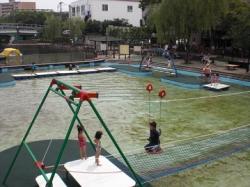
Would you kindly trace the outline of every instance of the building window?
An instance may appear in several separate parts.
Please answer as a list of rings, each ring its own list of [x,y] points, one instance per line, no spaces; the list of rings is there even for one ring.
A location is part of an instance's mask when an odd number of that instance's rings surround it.
[[[133,6],[127,6],[127,12],[133,12]]]
[[[76,11],[77,12],[76,15],[79,16],[80,14],[80,6],[77,6]]]
[[[75,14],[75,7],[72,7],[72,15],[74,18]]]
[[[81,15],[85,15],[85,6],[83,4],[81,7]]]
[[[108,11],[108,5],[106,4],[102,4],[102,11]]]

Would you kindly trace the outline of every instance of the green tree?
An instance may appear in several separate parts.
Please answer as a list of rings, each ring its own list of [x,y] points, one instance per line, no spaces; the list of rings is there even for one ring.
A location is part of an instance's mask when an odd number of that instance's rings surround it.
[[[230,35],[233,41],[233,47],[242,49],[245,53],[248,53],[248,64],[247,71],[249,71],[250,55],[250,7],[249,3],[243,3],[242,6],[238,7],[235,12],[234,17],[234,23],[228,33],[229,37]]]
[[[46,17],[52,13],[40,12],[27,11],[23,11],[17,12],[19,11],[11,13],[9,16],[8,16],[4,18],[5,22],[15,23],[32,24],[44,25],[45,21],[46,21]]]
[[[52,15],[48,16],[45,22],[44,33],[44,38],[47,40],[53,41],[57,38],[61,37],[62,31],[62,23],[60,18],[53,16],[55,15]]]
[[[128,23],[125,19],[115,19],[113,20],[106,20],[101,23],[102,26],[101,29],[102,34],[105,35],[106,33],[106,29],[109,25],[123,27],[132,27],[132,25]]]
[[[102,29],[102,26],[100,21],[92,20],[90,20],[86,22],[85,33],[100,33]]]
[[[81,38],[83,34],[85,27],[85,23],[79,18],[72,18],[72,19],[70,18],[63,22],[63,30],[70,30],[70,37],[74,39],[75,38]]]
[[[190,50],[190,39],[192,34],[199,33],[203,31],[210,31],[218,22],[220,18],[225,12],[227,8],[227,0],[167,0],[163,0],[159,5],[155,7],[151,14],[150,23],[155,26],[158,40],[162,43],[171,41],[175,41],[177,39],[181,39],[184,43],[186,49],[187,55],[186,62],[188,62],[188,58]]]

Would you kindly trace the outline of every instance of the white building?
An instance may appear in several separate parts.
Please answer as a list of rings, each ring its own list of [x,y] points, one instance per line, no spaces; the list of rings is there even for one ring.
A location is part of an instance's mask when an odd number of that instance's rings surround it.
[[[142,10],[139,6],[140,2],[139,0],[77,0],[79,1],[72,2],[69,7],[69,13],[70,17],[79,17],[83,19],[89,18],[93,20],[103,21],[105,20],[124,19],[128,21],[128,23],[133,25],[134,26],[140,26],[142,21]]]

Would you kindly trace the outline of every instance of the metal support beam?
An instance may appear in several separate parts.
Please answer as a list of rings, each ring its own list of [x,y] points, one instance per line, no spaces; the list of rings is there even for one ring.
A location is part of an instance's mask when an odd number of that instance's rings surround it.
[[[7,172],[4,178],[3,183],[4,184],[6,184],[6,182],[11,171],[18,156],[25,141],[28,135],[29,134],[32,127],[42,107],[49,93],[50,89],[51,86],[50,85],[46,92],[36,112],[26,132],[21,142],[21,143],[18,148],[15,155]]]
[[[95,151],[95,146],[91,138],[83,125],[80,120],[78,116],[77,117],[77,121],[83,129],[85,134],[89,141],[94,151]],[[69,102],[67,102],[68,105],[73,113],[75,113],[75,111],[72,106],[71,106]],[[61,91],[64,96],[65,94],[63,90],[62,89]]]
[[[36,162],[38,161],[32,151],[28,145],[24,142],[24,145],[28,151],[35,163]],[[44,173],[43,169],[38,167],[39,170],[46,181],[47,183],[49,181],[48,176],[47,178],[45,171]]]
[[[67,97],[55,89],[54,88],[50,88],[51,91],[58,95],[67,100],[67,102],[69,102],[76,106],[78,105],[78,104],[69,98],[65,98]]]

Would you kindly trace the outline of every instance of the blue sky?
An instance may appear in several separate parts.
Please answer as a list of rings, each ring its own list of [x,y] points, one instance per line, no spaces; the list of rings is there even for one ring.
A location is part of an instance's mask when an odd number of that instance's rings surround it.
[[[64,2],[63,8],[64,12],[66,10],[68,10],[68,5],[72,2],[76,0],[17,0],[15,1],[28,2],[36,2],[36,5],[38,9],[54,9],[52,10],[57,11],[57,7],[60,1]],[[9,0],[0,0],[0,3],[9,2]]]

